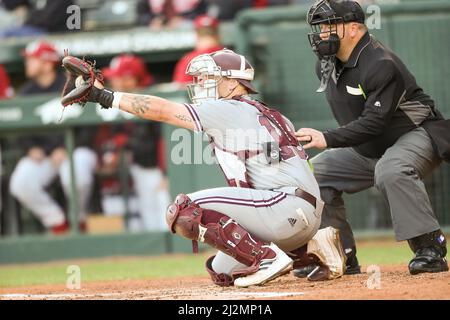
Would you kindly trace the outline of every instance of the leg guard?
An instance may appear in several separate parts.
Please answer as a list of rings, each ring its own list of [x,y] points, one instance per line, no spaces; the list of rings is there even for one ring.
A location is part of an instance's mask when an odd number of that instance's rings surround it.
[[[257,272],[261,259],[272,259],[276,257],[276,253],[270,248],[268,243],[265,243],[251,236],[245,229],[232,219],[226,215],[216,211],[202,208],[195,204],[185,194],[180,194],[176,198],[173,204],[169,205],[166,215],[167,222],[172,233],[177,233],[186,238],[191,239],[195,243],[199,241],[203,242],[231,256],[241,263],[249,267],[248,273]]]
[[[214,271],[212,267],[212,262],[216,256],[215,255],[210,257],[206,260],[205,267],[212,280],[216,285],[224,287],[233,286],[234,284],[235,279],[239,278],[240,277],[244,277],[252,273],[253,269],[249,268],[245,268],[238,270],[235,271],[230,275],[224,273],[220,273],[220,274]]]
[[[205,264],[206,269],[210,276],[213,282],[217,285],[225,287],[232,286],[233,286],[234,282],[234,277],[228,275],[224,273],[219,274],[215,272],[212,268],[212,262],[215,257],[216,256],[212,256],[207,259],[207,260]]]

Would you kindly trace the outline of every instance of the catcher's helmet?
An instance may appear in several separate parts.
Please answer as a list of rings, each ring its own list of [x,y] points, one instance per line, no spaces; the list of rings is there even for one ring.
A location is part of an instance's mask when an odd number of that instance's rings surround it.
[[[193,76],[193,83],[187,87],[191,100],[196,103],[206,99],[218,99],[217,86],[222,77],[235,79],[247,89],[249,93],[257,93],[256,89],[251,83],[254,77],[254,69],[245,57],[234,52],[228,49],[224,49],[208,54],[203,54],[191,60],[186,70],[186,74]]]
[[[316,54],[320,57],[327,57],[335,55],[339,49],[340,45],[340,39],[336,32],[337,32],[337,24],[352,22],[364,23],[365,19],[365,15],[360,5],[356,1],[318,0],[310,8],[307,14],[307,23],[311,26],[312,32],[307,35],[311,46]],[[321,31],[321,25],[327,25],[330,27],[325,31]],[[325,33],[329,33],[327,39],[322,39],[320,35]]]

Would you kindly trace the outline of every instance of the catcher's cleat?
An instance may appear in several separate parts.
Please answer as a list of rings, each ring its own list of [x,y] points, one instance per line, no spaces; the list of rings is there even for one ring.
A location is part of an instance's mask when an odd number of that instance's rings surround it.
[[[342,247],[338,230],[330,227],[319,230],[313,238],[308,242],[307,249],[308,254],[312,254],[318,257],[321,263],[316,264],[308,269],[301,272],[296,271],[293,275],[305,277],[305,273],[309,281],[317,281],[334,279],[342,276],[346,269],[346,260],[347,258]]]
[[[268,247],[276,253],[276,257],[269,259],[262,259],[259,265],[258,271],[249,275],[242,277],[238,278],[234,281],[234,285],[238,287],[246,287],[254,285],[262,285],[280,276],[290,272],[293,264],[293,260],[286,255],[282,250],[278,248],[275,244],[271,243]]]

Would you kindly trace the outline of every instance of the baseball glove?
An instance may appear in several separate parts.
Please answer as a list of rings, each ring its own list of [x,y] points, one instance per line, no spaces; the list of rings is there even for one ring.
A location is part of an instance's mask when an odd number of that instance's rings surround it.
[[[67,79],[62,94],[61,102],[64,107],[76,103],[80,104],[83,106],[88,102],[100,102],[103,108],[111,108],[113,97],[113,92],[108,90],[97,88],[94,84],[96,80],[103,86],[103,76],[100,70],[95,68],[95,62],[93,62],[67,55],[62,61],[62,66],[67,70]]]

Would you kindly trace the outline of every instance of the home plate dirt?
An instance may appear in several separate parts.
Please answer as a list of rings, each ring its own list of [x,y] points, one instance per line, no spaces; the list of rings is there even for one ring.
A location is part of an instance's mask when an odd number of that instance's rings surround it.
[[[103,299],[163,299],[228,300],[289,299],[450,299],[450,273],[424,274],[416,276],[410,276],[405,265],[394,265],[390,266],[381,266],[380,273],[367,273],[359,275],[347,276],[336,280],[323,282],[310,282],[305,279],[298,279],[291,275],[284,276],[263,286],[256,286],[244,289],[231,287],[223,288],[213,285],[208,277],[181,277],[169,279],[129,280],[82,283],[81,288],[76,290],[67,289],[64,285],[49,285],[28,287],[6,288],[0,288],[0,299],[52,300]]]

